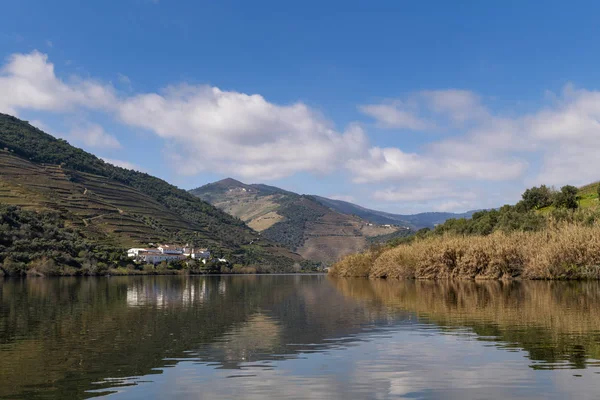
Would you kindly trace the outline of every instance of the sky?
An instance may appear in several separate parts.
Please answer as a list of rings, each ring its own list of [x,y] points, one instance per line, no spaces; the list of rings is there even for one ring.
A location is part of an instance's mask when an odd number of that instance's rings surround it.
[[[3,22],[0,26],[0,112],[17,116],[112,163],[154,174],[186,190],[229,176],[247,183],[267,183],[300,193],[322,195],[389,212],[461,211],[495,207],[518,201],[525,188],[535,185],[582,185],[599,180],[595,165],[600,147],[599,3],[591,1],[324,1],[283,2],[279,1],[89,0],[19,0],[3,4]]]

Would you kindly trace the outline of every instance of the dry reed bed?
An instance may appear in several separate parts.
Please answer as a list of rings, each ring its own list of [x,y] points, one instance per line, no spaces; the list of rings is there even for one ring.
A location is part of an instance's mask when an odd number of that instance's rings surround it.
[[[510,233],[496,232],[487,236],[434,236],[388,249],[375,249],[346,257],[332,267],[330,272],[333,276],[412,279],[600,279],[600,224],[590,225],[571,223],[554,224],[541,232],[516,232]]]

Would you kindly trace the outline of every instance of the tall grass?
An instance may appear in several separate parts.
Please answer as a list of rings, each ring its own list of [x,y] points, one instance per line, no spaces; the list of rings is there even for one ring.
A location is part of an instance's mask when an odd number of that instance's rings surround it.
[[[330,273],[334,276],[411,279],[550,279],[600,279],[600,224],[583,221],[562,222],[558,223],[551,221],[544,230],[536,232],[518,232],[506,233],[498,231],[486,236],[469,236],[455,235],[431,236],[392,248],[384,250],[375,249],[346,257],[331,267]]]

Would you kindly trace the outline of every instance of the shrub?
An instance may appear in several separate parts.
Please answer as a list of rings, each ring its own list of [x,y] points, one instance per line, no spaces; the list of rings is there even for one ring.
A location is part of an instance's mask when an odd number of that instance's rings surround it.
[[[16,261],[10,257],[5,258],[1,267],[5,274],[11,276],[18,276],[26,274],[26,265],[22,262]]]
[[[575,186],[567,185],[562,187],[560,192],[555,195],[554,204],[557,208],[576,209],[578,208],[578,196],[577,198],[578,190]]]

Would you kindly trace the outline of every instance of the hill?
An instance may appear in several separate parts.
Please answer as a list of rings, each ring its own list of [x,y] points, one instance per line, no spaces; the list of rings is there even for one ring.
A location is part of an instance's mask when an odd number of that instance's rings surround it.
[[[543,185],[525,190],[520,201],[514,205],[505,205],[497,209],[478,211],[469,219],[450,219],[431,230],[422,231],[409,238],[389,242],[384,246],[374,247],[365,252],[348,256],[332,267],[329,273],[342,276],[363,276],[388,278],[435,279],[600,279],[600,204],[598,200],[598,182],[579,188],[567,184],[559,190]]]
[[[417,230],[423,228],[431,228],[452,218],[470,218],[475,211],[468,211],[464,213],[430,212],[404,215],[400,214],[396,214],[373,210],[362,207],[349,202],[339,200],[335,200],[319,196],[313,196],[317,201],[330,208],[344,214],[356,215],[373,223],[382,224],[397,224],[407,226]]]
[[[215,252],[243,265],[258,264],[277,270],[289,270],[294,262],[301,261],[301,257],[264,239],[238,219],[229,215],[183,190],[148,174],[118,167],[105,162],[97,157],[43,132],[26,122],[5,114],[0,114],[0,204],[18,206],[24,210],[43,212],[51,211],[59,214],[66,227],[75,229],[90,241],[122,248],[160,242],[192,243],[196,245],[209,247]]]
[[[189,191],[193,194],[209,202],[228,213],[241,219],[254,229],[261,232],[261,236],[275,242],[280,243],[308,259],[327,263],[332,262],[347,254],[365,249],[371,243],[379,238],[388,238],[394,235],[406,236],[411,230],[395,226],[383,226],[373,223],[358,216],[341,213],[321,203],[313,196],[301,195],[271,186],[260,184],[246,184],[229,178]]]

